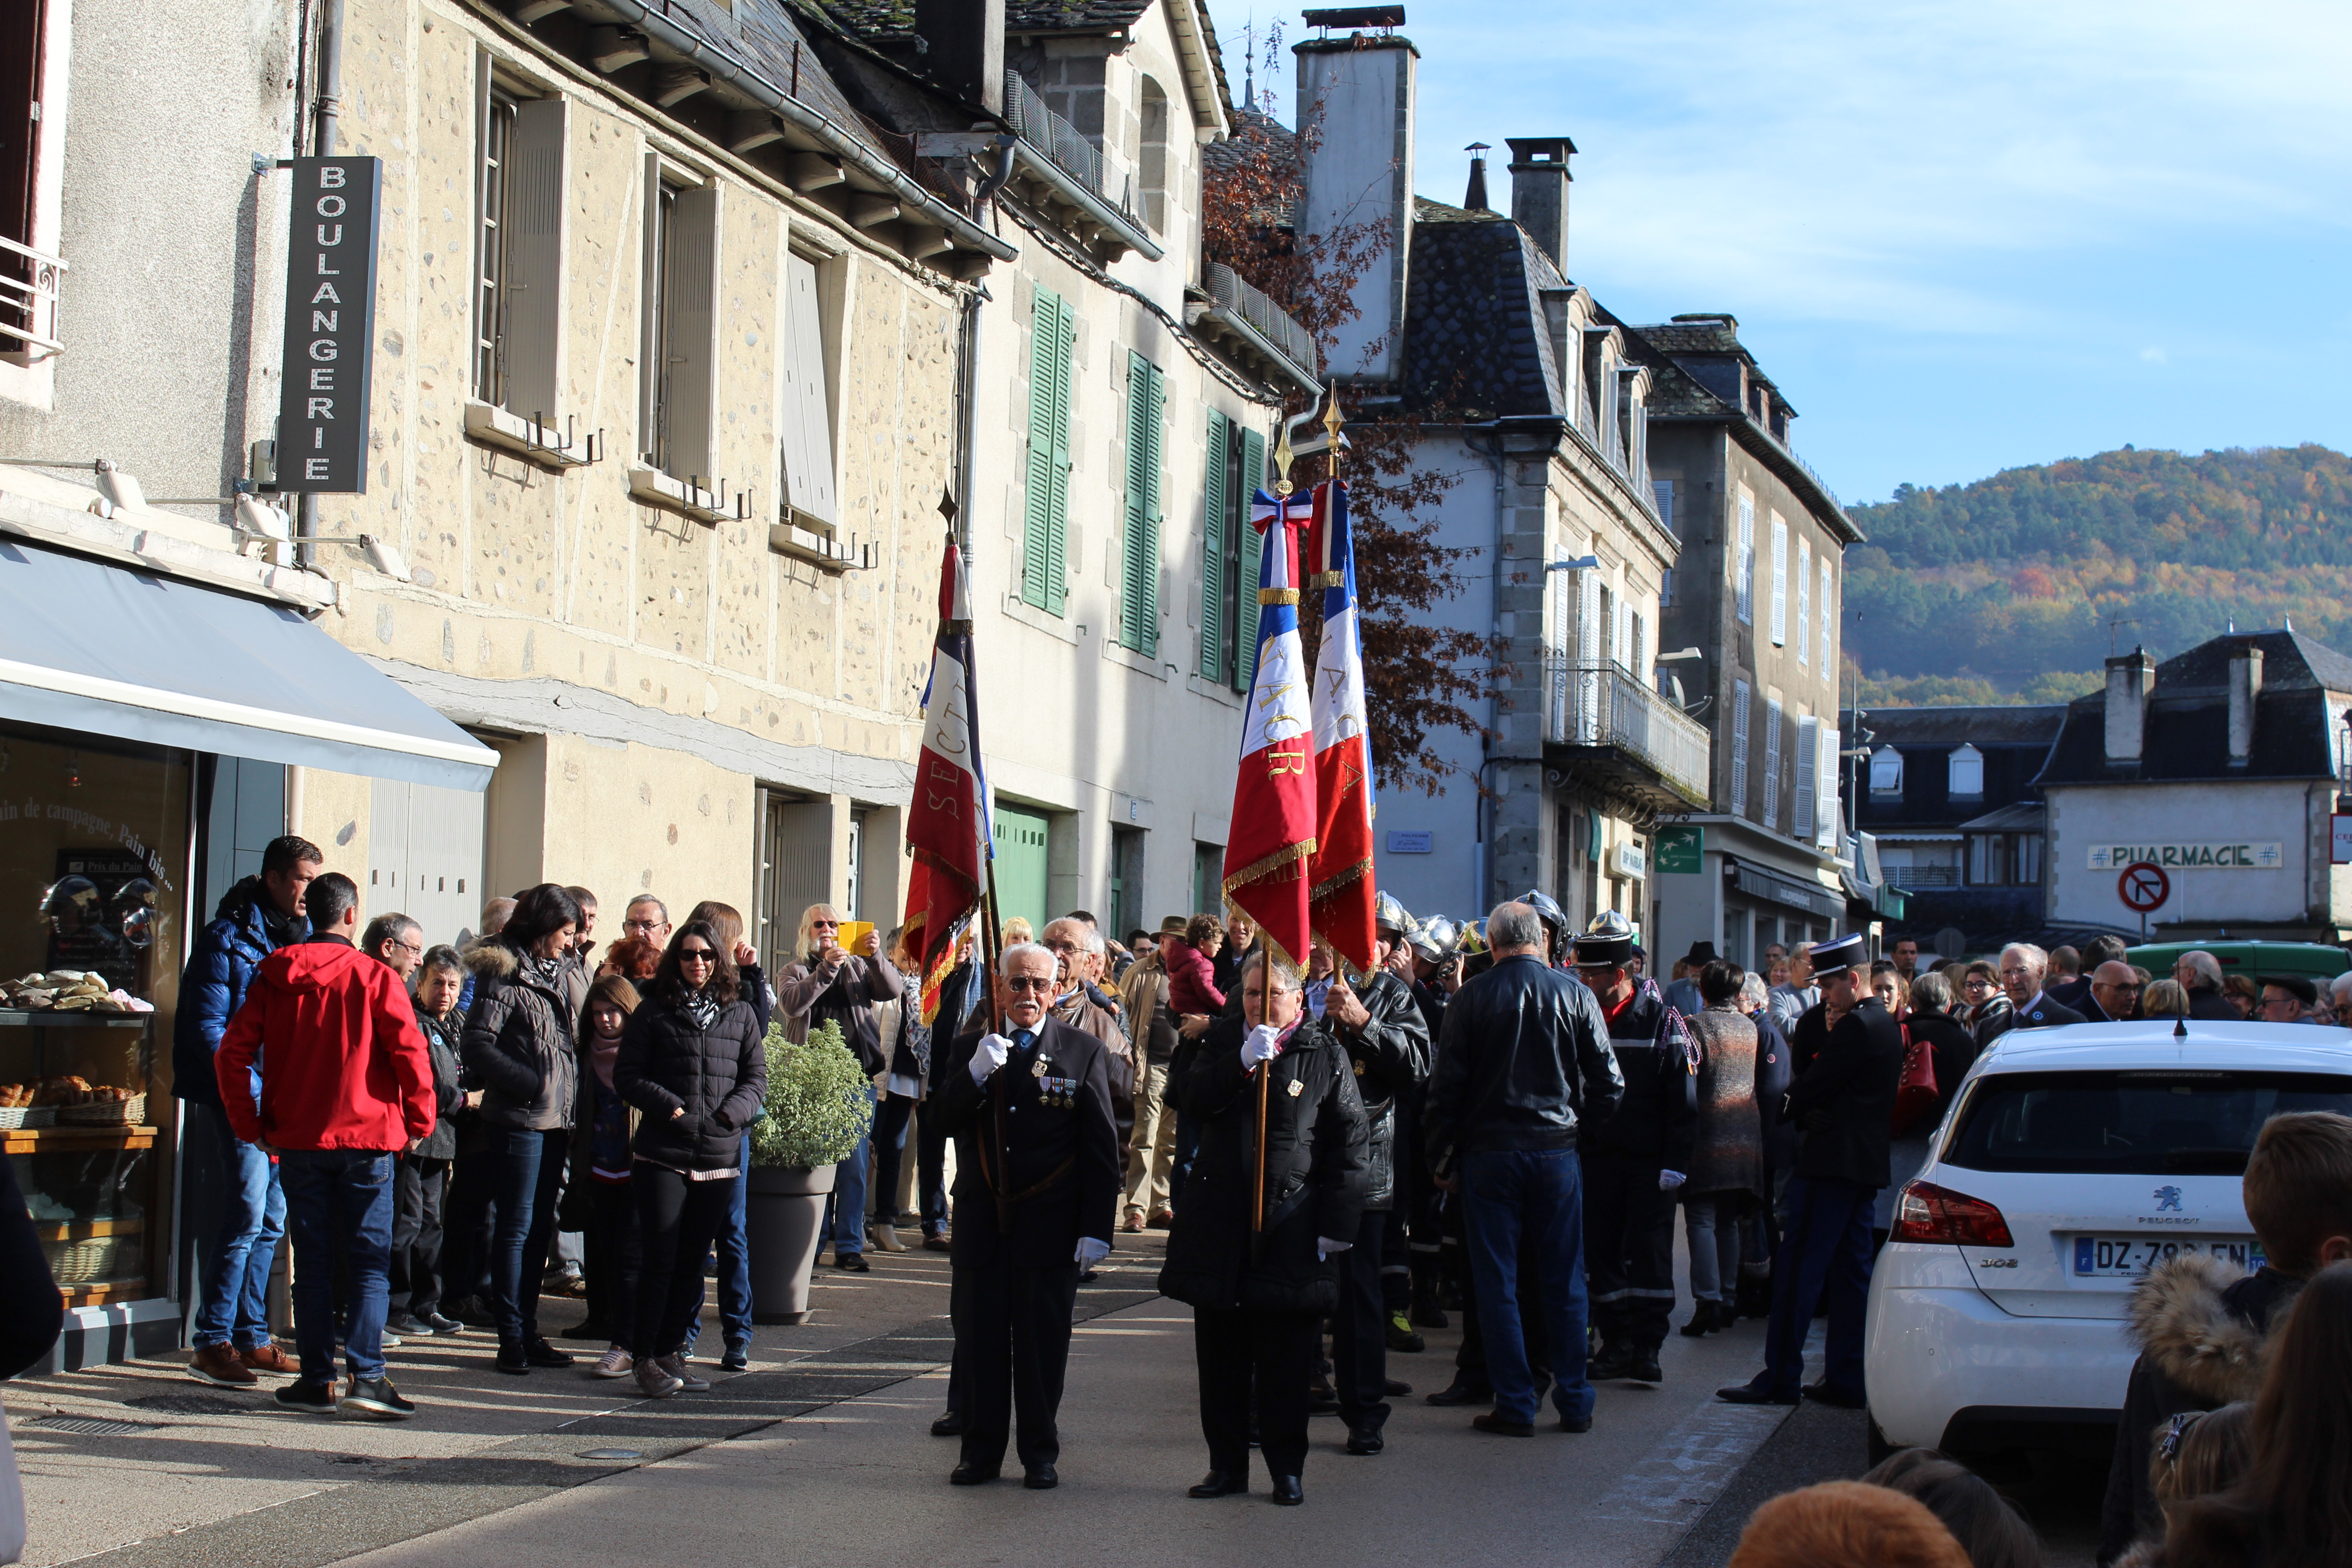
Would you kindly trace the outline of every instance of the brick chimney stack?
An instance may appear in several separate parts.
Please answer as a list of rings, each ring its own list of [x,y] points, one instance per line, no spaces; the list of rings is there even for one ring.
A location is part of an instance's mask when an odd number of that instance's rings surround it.
[[[1562,137],[1506,138],[1513,157],[1508,168],[1512,180],[1511,215],[1559,268],[1563,277],[1568,276],[1570,157],[1577,152],[1571,140]]]
[[[1004,110],[1005,0],[916,0],[914,28],[920,50],[919,68],[939,84],[998,115]]]

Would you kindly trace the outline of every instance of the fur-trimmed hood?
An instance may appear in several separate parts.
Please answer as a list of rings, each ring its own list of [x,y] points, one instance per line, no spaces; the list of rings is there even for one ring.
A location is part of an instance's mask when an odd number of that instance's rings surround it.
[[[2284,1307],[2300,1289],[2300,1283],[2272,1273],[2280,1293],[2267,1310],[2268,1329],[2256,1327],[2246,1316],[2250,1303],[2237,1302],[2238,1288],[2257,1279],[2233,1265],[2207,1255],[2183,1255],[2155,1267],[2135,1289],[2128,1310],[2129,1332],[2154,1366],[2181,1388],[2216,1405],[2253,1399],[2261,1388],[2272,1338],[2286,1321]]]
[[[508,943],[492,936],[479,939],[465,947],[460,953],[461,962],[478,978],[513,979],[519,968],[518,951]]]

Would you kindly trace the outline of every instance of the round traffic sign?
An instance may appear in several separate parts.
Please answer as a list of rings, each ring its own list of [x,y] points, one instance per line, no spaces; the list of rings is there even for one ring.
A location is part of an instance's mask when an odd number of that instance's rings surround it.
[[[2170,890],[2168,874],[2156,863],[2142,861],[2126,866],[2118,878],[2118,891],[2122,901],[2135,912],[2146,914],[2162,906],[2168,899]]]

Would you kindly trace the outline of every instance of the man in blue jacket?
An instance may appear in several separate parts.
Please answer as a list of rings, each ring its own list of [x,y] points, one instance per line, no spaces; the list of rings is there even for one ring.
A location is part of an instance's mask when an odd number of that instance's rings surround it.
[[[191,1225],[198,1239],[202,1292],[194,1327],[191,1373],[201,1382],[249,1388],[259,1372],[293,1375],[298,1366],[273,1342],[267,1316],[266,1289],[285,1226],[285,1205],[277,1167],[268,1153],[238,1140],[223,1108],[213,1058],[262,961],[278,948],[306,940],[310,931],[304,910],[307,889],[322,869],[322,852],[308,840],[290,835],[273,840],[264,851],[261,871],[232,886],[194,942],[182,983],[173,1041],[173,1094],[189,1102],[186,1121],[189,1154],[198,1179],[191,1184]]]

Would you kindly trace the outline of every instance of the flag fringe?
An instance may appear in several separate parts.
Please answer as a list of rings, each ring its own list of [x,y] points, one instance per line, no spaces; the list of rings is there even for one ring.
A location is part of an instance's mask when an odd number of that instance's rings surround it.
[[[1318,840],[1309,837],[1255,863],[1239,872],[1227,875],[1222,882],[1223,890],[1229,899],[1235,890],[1263,879],[1274,871],[1294,863],[1306,860],[1314,853]]]
[[[1352,883],[1370,875],[1374,868],[1373,859],[1368,858],[1351,866],[1342,868],[1338,875],[1309,889],[1310,905],[1324,902],[1334,894]]]

